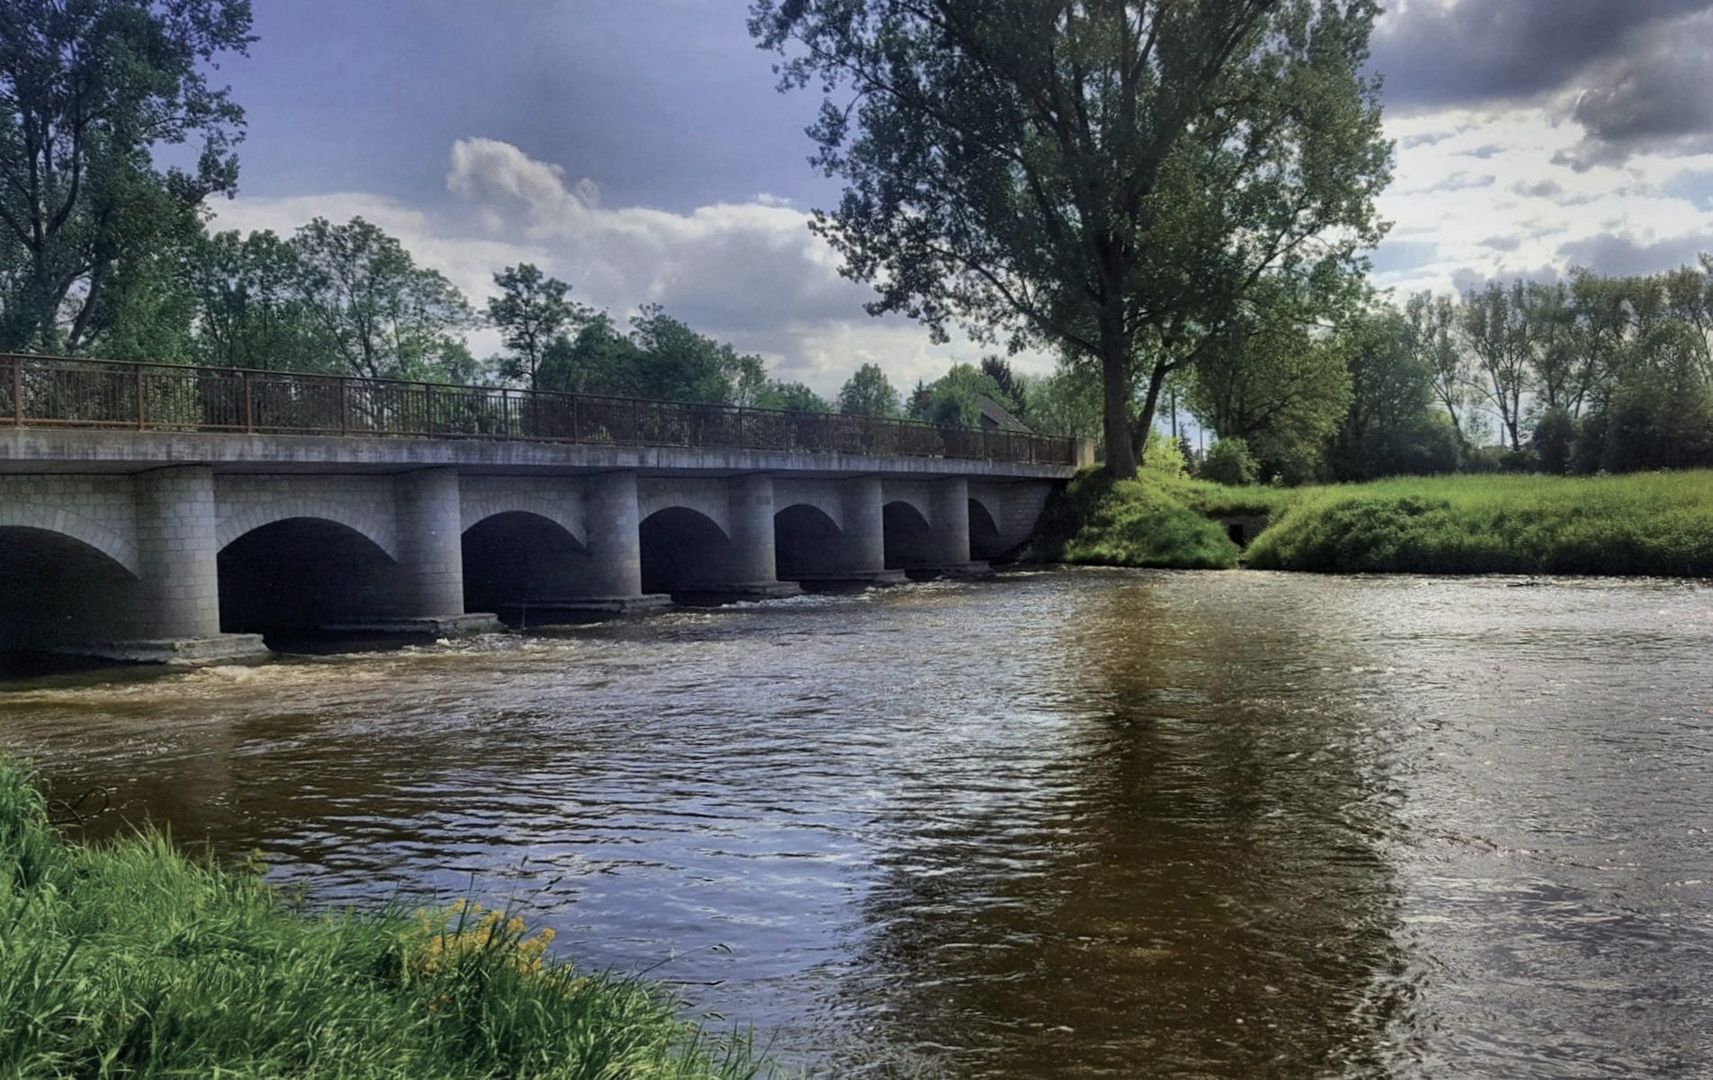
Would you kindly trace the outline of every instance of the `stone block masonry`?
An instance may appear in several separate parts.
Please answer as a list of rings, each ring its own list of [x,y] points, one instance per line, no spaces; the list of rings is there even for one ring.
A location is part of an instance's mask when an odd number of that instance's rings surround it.
[[[260,654],[259,634],[332,627],[442,634],[491,628],[494,607],[536,623],[545,618],[655,610],[672,594],[681,600],[764,598],[797,592],[799,583],[884,584],[911,573],[959,573],[982,565],[972,557],[972,537],[985,554],[1013,548],[1027,535],[1050,489],[1070,472],[1036,465],[810,454],[462,442],[21,429],[0,430],[0,649],[60,649],[130,659],[190,664]]]

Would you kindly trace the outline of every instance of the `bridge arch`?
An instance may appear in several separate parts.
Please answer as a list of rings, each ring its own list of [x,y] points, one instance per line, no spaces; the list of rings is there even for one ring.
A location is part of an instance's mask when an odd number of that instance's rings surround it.
[[[586,545],[585,524],[573,510],[568,500],[507,494],[467,499],[461,505],[461,527],[464,534],[496,517],[509,514],[521,514],[540,519],[556,526],[579,546]]]
[[[403,588],[395,556],[369,533],[346,522],[309,514],[276,516],[222,543],[217,557],[221,631],[274,633],[315,630],[335,620],[394,614]]]
[[[487,514],[466,525],[461,538],[465,611],[500,612],[505,618],[516,618],[513,614],[526,601],[561,600],[583,594],[579,583],[588,553],[583,542],[558,514],[551,517],[531,510],[513,509]]]
[[[685,506],[667,506],[648,514],[639,524],[642,588],[644,593],[677,593],[726,583],[728,569],[734,561],[732,541],[728,532],[710,515]]]
[[[92,638],[123,639],[130,635],[138,608],[138,575],[110,552],[71,531],[19,524],[0,524],[0,650],[38,650]]]
[[[645,520],[663,511],[681,509],[697,513],[712,523],[723,533],[729,535],[731,530],[729,488],[725,481],[645,481],[639,484],[638,497],[639,518]]]
[[[276,523],[295,520],[315,520],[336,524],[356,533],[386,555],[389,560],[396,560],[398,554],[394,545],[394,524],[390,502],[378,507],[346,499],[289,498],[272,500],[231,510],[219,519],[216,529],[217,547],[223,551],[242,537]]]
[[[774,534],[777,575],[781,580],[792,580],[802,575],[831,573],[838,570],[845,541],[844,531],[824,509],[807,503],[794,503],[777,510],[774,516]]]
[[[117,564],[133,577],[139,573],[137,549],[132,542],[101,523],[74,512],[42,506],[0,504],[0,529],[25,529],[60,535],[80,543]]]
[[[885,566],[889,569],[899,569],[917,566],[932,560],[933,529],[927,517],[919,507],[909,500],[895,499],[885,503],[883,507],[883,535]]]
[[[972,497],[968,500],[969,526],[969,537],[971,558],[978,560],[996,559],[1006,554],[1009,550],[1003,542],[995,516],[983,500]]]

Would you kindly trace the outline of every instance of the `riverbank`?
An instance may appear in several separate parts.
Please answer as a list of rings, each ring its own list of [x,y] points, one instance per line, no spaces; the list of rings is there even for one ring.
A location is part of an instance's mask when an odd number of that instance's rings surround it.
[[[480,1076],[722,1078],[758,1075],[743,1043],[711,1037],[677,1017],[672,999],[638,981],[578,973],[544,956],[551,933],[531,935],[520,919],[464,905],[435,915],[393,909],[315,914],[299,910],[253,870],[225,870],[183,857],[161,834],[145,833],[99,848],[68,842],[49,824],[46,804],[26,769],[0,759],[0,1072],[6,1075],[257,1076],[420,1078]]]
[[[1042,560],[1082,564],[1207,569],[1244,565],[1265,569],[1335,573],[1376,572],[1713,576],[1713,470],[1598,477],[1464,476],[1400,479],[1294,489],[1237,488],[1148,473],[1136,480],[1111,483],[1092,473],[1077,478],[1043,521],[1031,555]],[[1268,523],[1246,551],[1240,550],[1217,519],[1267,514]]]

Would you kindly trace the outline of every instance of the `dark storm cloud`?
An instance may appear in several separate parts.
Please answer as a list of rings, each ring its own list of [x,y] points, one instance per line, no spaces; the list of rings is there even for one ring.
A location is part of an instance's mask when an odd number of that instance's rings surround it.
[[[1713,46],[1713,0],[1467,0],[1449,5],[1442,0],[1415,0],[1382,20],[1375,37],[1373,68],[1385,76],[1387,104],[1394,108],[1478,107],[1547,97],[1574,98],[1569,117],[1586,133],[1580,145],[1554,160],[1582,171],[1595,165],[1619,163],[1637,150],[1694,141],[1699,136],[1713,136],[1713,66],[1707,58]]]
[[[1628,234],[1609,232],[1562,245],[1558,251],[1566,261],[1576,266],[1587,266],[1601,273],[1613,275],[1630,275],[1656,273],[1694,264],[1701,252],[1713,250],[1713,233],[1690,234],[1644,244]]]
[[[1660,22],[1713,8],[1713,0],[1467,0],[1449,7],[1441,0],[1415,0],[1400,11],[1384,16],[1374,39],[1373,68],[1385,76],[1387,102],[1395,106],[1478,105],[1498,99],[1516,99],[1564,89],[1583,70],[1602,61],[1623,57],[1635,33]]]
[[[1713,134],[1713,67],[1708,56],[1713,47],[1713,13],[1646,28],[1628,54],[1604,67],[1577,99],[1571,116],[1586,132],[1581,145],[1554,158],[1555,162],[1583,170],[1598,164],[1617,164],[1639,149],[1676,143],[1694,143]]]

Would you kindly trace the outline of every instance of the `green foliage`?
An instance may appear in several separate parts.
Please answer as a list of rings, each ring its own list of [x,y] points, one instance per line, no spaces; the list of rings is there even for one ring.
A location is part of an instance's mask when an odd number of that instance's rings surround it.
[[[1028,0],[922,6],[883,0],[752,0],[751,30],[763,45],[783,53],[782,87],[825,86],[828,97],[812,134],[819,147],[816,164],[847,182],[844,199],[817,227],[843,256],[847,274],[875,284],[871,313],[899,312],[926,322],[938,335],[954,322],[978,336],[1053,347],[1083,358],[1101,373],[1108,468],[1132,474],[1166,374],[1193,361],[1205,335],[1219,334],[1262,278],[1327,278],[1353,271],[1355,253],[1382,235],[1372,202],[1389,177],[1390,148],[1381,131],[1377,83],[1362,71],[1377,4],[1312,0],[1078,4]]]
[[[1250,548],[1245,560],[1254,567],[1325,572],[1516,573],[1707,576],[1713,573],[1713,471],[1580,479],[1528,476],[1401,479],[1364,485],[1300,490]]]
[[[313,318],[303,289],[297,249],[270,231],[251,232],[247,237],[233,231],[201,237],[189,256],[188,276],[195,299],[197,359],[203,363],[222,366],[330,373],[340,373],[339,357],[324,339],[323,322]]]
[[[242,112],[223,90],[208,85],[208,66],[223,53],[242,53],[251,41],[248,0],[83,0],[64,4],[33,1],[0,4],[0,350],[32,349],[50,352],[176,350],[187,329],[166,254],[193,240],[202,231],[198,211],[208,195],[235,191],[238,164],[231,150],[241,136]],[[187,143],[199,145],[188,167],[162,167],[156,163]]]
[[[1650,370],[1635,371],[1585,423],[1589,439],[1598,441],[1584,449],[1581,457],[1607,472],[1628,472],[1652,469],[1713,467],[1713,385]]]
[[[1365,480],[1383,476],[1455,472],[1459,462],[1459,441],[1452,426],[1435,406],[1435,370],[1414,336],[1421,331],[1403,314],[1386,308],[1360,314],[1339,335],[1339,347],[1345,359],[1351,389],[1350,408],[1328,444],[1327,459],[1332,475],[1339,480]]]
[[[1215,483],[1233,486],[1254,485],[1259,480],[1260,469],[1245,440],[1237,437],[1219,439],[1207,452],[1198,474],[1199,478]]]
[[[1546,409],[1537,420],[1531,439],[1531,446],[1539,458],[1541,470],[1550,475],[1563,475],[1569,470],[1573,445],[1576,435],[1576,422],[1566,409],[1559,407]]]
[[[840,390],[838,397],[838,411],[843,414],[887,418],[899,417],[902,410],[899,394],[878,365],[866,362],[858,368]]]
[[[498,365],[498,374],[505,379],[532,389],[549,349],[562,344],[568,331],[587,320],[593,313],[568,299],[570,286],[557,278],[546,277],[536,265],[526,263],[505,268],[493,276],[500,293],[487,302],[488,320],[500,333],[507,352]]]
[[[1144,444],[1143,453],[1142,471],[1158,475],[1170,479],[1187,477],[1187,463],[1181,442],[1173,439],[1156,429],[1150,429]]]
[[[46,823],[44,802],[28,773],[0,761],[0,1074],[15,1076],[454,1078],[470,1077],[681,1078],[756,1076],[742,1040],[714,1040],[676,1017],[673,1000],[634,980],[580,973],[541,958],[546,939],[529,936],[521,921],[467,907],[413,918],[403,911],[308,913],[295,910],[254,873],[226,871],[186,860],[159,834],[145,833],[98,850],[66,843]]]
[[[801,412],[830,413],[835,410],[828,402],[802,383],[769,380],[758,394],[754,403],[755,407]]]
[[[1259,291],[1259,301],[1211,338],[1194,365],[1187,401],[1192,412],[1223,439],[1242,438],[1258,463],[1263,478],[1298,484],[1321,475],[1324,445],[1345,418],[1351,402],[1352,375],[1345,358],[1355,345],[1344,338],[1315,333],[1314,320],[1343,308],[1350,300],[1347,279],[1319,289],[1296,288],[1285,282],[1271,282]]]
[[[1098,375],[1085,365],[1073,365],[1062,361],[1053,375],[1029,379],[1024,388],[1030,425],[1036,431],[1099,439],[1103,425],[1103,395]]]
[[[986,397],[1015,416],[1019,406],[990,374],[970,364],[953,364],[945,375],[932,383],[918,386],[907,406],[910,418],[941,425],[971,427],[978,425],[982,414],[980,399]]]
[[[290,242],[295,258],[295,287],[309,322],[341,363],[345,373],[368,378],[467,379],[475,374],[461,333],[474,325],[474,315],[462,294],[439,272],[419,266],[398,240],[358,216],[342,226],[318,217],[297,231]]]
[[[1235,566],[1238,551],[1216,522],[1184,501],[1186,483],[1145,469],[1135,479],[1114,481],[1106,473],[1091,471],[1079,475],[1049,506],[1028,553],[1035,560],[1095,565],[1184,569],[1217,569]]]

